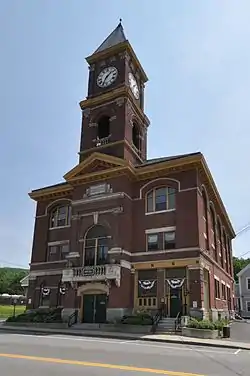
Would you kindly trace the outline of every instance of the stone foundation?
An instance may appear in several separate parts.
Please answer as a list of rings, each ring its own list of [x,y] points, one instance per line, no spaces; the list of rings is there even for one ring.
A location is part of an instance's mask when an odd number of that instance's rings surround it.
[[[117,320],[119,320],[125,315],[130,315],[132,314],[132,310],[127,308],[107,308],[107,321],[109,322],[113,322]]]
[[[192,337],[195,338],[210,339],[214,339],[218,338],[218,330],[214,330],[202,329],[191,328],[183,327],[182,330],[182,336]]]

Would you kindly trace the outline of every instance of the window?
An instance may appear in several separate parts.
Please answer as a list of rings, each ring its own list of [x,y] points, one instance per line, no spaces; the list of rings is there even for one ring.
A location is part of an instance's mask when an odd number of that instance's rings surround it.
[[[69,244],[67,243],[64,244],[52,245],[48,247],[48,261],[53,261],[64,260],[69,252]]]
[[[208,218],[208,212],[207,199],[204,189],[202,192],[203,206],[203,210],[204,228],[205,246],[205,250],[209,250],[209,235]]]
[[[99,140],[106,138],[110,135],[110,118],[107,116],[102,116],[98,122],[98,139],[101,139]]]
[[[175,209],[175,199],[176,191],[174,188],[166,187],[162,187],[154,189],[147,194],[146,199],[146,211],[147,213],[164,211],[168,210],[172,210]]]
[[[170,249],[174,249],[175,247],[175,231],[171,231],[173,232],[165,232],[164,235],[164,248],[165,250]]]
[[[218,280],[216,279],[214,279],[215,289],[215,298],[220,299],[220,284]]]
[[[147,235],[147,250],[150,251],[159,250],[159,243],[158,234],[149,234],[151,235]]]
[[[225,300],[226,300],[226,287],[224,283],[222,283],[222,290],[221,288],[222,295],[222,299]]]
[[[87,233],[84,244],[84,265],[87,266],[104,265],[108,263],[108,253],[110,238],[107,234],[106,229],[100,225],[96,225],[90,229]]]
[[[163,232],[151,234],[147,234],[147,251],[167,250],[176,248],[175,247],[175,231],[171,231],[167,232]]]
[[[135,123],[133,123],[132,134],[132,140],[133,144],[139,152],[140,150],[141,152],[141,136],[139,126]]]
[[[249,312],[250,312],[250,301],[247,301],[246,304],[246,311]]]
[[[51,214],[50,227],[51,228],[61,227],[68,226],[70,223],[70,207],[68,206],[61,206],[54,209]]]
[[[214,207],[210,207],[211,217],[212,226],[211,235],[211,240],[212,246],[214,249],[214,258],[217,262],[218,260],[217,247],[217,243],[216,234],[217,236],[216,229],[216,225],[215,214],[213,208]]]
[[[246,278],[247,285],[247,289],[250,290],[250,278]]]

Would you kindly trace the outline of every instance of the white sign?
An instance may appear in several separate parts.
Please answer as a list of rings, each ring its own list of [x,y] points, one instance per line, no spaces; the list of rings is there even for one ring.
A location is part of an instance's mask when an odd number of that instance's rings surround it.
[[[103,184],[91,186],[89,188],[89,195],[91,196],[105,193],[106,191],[106,185],[105,183]]]
[[[197,308],[198,304],[197,306],[197,301],[193,301],[193,308]]]

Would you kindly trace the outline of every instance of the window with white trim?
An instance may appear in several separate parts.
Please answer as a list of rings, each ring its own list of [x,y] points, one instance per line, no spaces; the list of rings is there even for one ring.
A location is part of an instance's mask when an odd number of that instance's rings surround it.
[[[176,242],[175,237],[175,231],[168,231],[164,232],[161,232],[157,233],[147,234],[147,251],[167,250],[175,249]]]
[[[221,291],[222,293],[222,299],[225,300],[226,300],[226,288],[225,284],[222,283],[221,285],[222,287]]]
[[[58,206],[60,207],[56,207],[51,213],[50,222],[50,228],[63,227],[68,226],[70,223],[70,206]]]
[[[249,312],[250,312],[250,301],[247,301],[246,304],[246,311]]]
[[[215,298],[220,299],[220,284],[218,280],[216,279],[214,279],[215,289]]]
[[[53,261],[64,260],[68,254],[69,252],[69,243],[66,243],[62,244],[48,245],[48,255],[47,257],[48,261]]]
[[[159,244],[159,234],[148,234],[147,237],[147,249],[148,251],[152,251],[159,250],[160,249]]]
[[[246,278],[246,285],[248,290],[250,290],[250,278]]]
[[[168,187],[159,187],[153,189],[149,192],[147,193],[146,198],[146,213],[161,212],[161,211],[174,210],[175,208],[176,189]]]

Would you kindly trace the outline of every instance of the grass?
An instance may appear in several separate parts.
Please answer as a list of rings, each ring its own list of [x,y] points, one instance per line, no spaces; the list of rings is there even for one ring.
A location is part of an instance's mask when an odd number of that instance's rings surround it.
[[[13,305],[0,305],[0,318],[8,318],[8,317],[13,315],[14,309]],[[16,315],[20,314],[24,312],[26,308],[25,305],[17,305],[15,308],[15,313]]]

